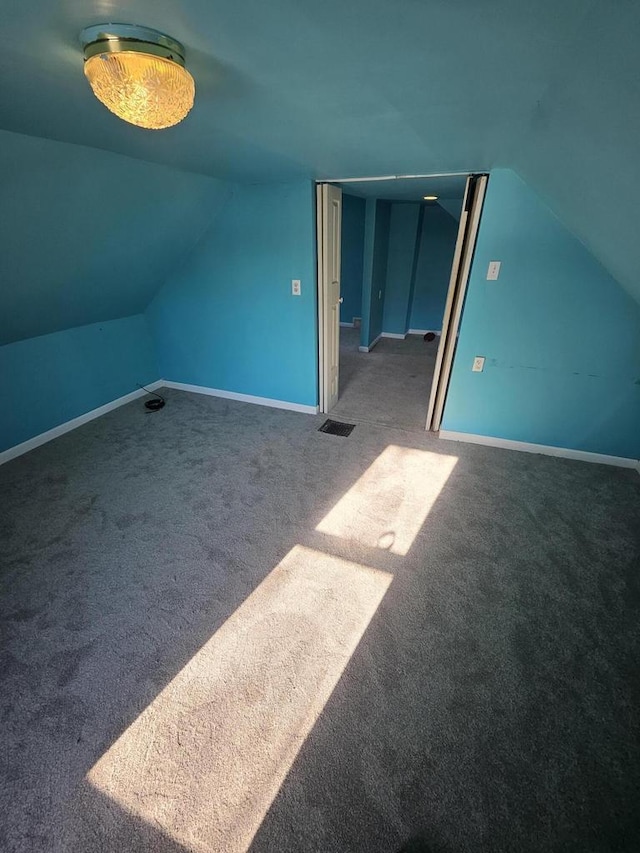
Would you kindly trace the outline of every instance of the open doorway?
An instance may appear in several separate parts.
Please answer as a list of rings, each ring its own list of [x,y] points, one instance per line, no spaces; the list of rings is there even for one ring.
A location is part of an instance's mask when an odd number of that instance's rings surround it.
[[[320,359],[321,409],[342,420],[361,421],[418,430],[439,428],[457,336],[486,178],[464,175],[355,181],[319,185],[318,195]]]

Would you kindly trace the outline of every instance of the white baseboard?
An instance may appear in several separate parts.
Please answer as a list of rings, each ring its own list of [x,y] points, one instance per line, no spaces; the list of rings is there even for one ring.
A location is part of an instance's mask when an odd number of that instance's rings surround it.
[[[0,452],[0,465],[28,452],[115,409],[147,394],[146,390],[137,390],[57,426],[26,441]],[[151,392],[163,386],[162,379],[146,385]]]
[[[640,460],[566,448],[542,445],[487,436],[470,434],[446,430],[440,430],[439,437],[446,440],[470,443],[537,454],[566,458],[574,460],[634,469],[640,473]]]
[[[320,411],[318,406],[307,405],[257,396],[250,395],[202,386],[165,380],[160,383],[163,387],[243,402],[292,411],[309,414],[316,414]]]
[[[343,322],[341,321],[340,323],[340,327],[354,328],[356,326],[355,325],[352,321],[351,323],[347,322]]]
[[[407,334],[391,333],[383,332],[381,335],[382,338],[387,338],[394,339],[405,340]]]
[[[146,390],[137,390],[132,392],[51,429],[0,453],[0,465],[28,452],[113,410],[146,395]],[[170,388],[272,407],[311,414],[318,414],[319,406],[309,406],[266,398],[164,380],[158,380],[145,386],[151,391],[164,387]]]
[[[420,335],[424,335],[428,333],[436,334],[434,335],[438,336],[442,335],[441,334],[441,330],[415,329],[409,329],[407,334]]]
[[[383,335],[379,335],[367,346],[359,346],[359,352],[367,353],[371,351],[381,339]]]

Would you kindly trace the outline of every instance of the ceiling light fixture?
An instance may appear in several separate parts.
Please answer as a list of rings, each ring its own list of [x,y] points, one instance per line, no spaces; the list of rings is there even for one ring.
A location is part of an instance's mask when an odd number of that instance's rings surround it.
[[[86,28],[81,34],[85,57],[84,72],[96,97],[112,112],[124,121],[148,129],[160,129],[172,126],[183,120],[193,106],[195,94],[194,79],[184,66],[184,47],[170,37],[153,29],[125,24],[103,24]]]
[[[436,201],[438,200],[438,196],[434,195],[426,195],[428,196],[423,196],[423,200],[428,201]]]

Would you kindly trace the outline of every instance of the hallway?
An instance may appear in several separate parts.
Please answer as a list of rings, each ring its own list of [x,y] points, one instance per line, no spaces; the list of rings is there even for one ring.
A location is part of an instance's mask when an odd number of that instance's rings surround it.
[[[382,338],[370,353],[359,353],[360,330],[342,326],[340,330],[340,394],[338,403],[330,413],[331,417],[346,421],[365,422],[420,431],[424,431],[429,396],[439,339],[426,343],[421,335],[409,335],[405,340]]]

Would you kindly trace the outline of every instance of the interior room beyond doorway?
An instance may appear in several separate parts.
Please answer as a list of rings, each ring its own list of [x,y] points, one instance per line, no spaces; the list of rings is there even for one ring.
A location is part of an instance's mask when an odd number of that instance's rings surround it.
[[[438,336],[428,343],[421,335],[408,335],[403,339],[383,337],[369,353],[360,352],[360,328],[342,327],[340,335],[340,394],[338,402],[331,414],[341,420],[353,420],[424,431],[429,394],[433,376],[438,343]]]
[[[428,404],[450,278],[466,182],[465,176],[444,178],[404,179],[342,184],[340,347],[340,386],[338,402],[331,412],[341,419],[385,424],[424,431]]]

